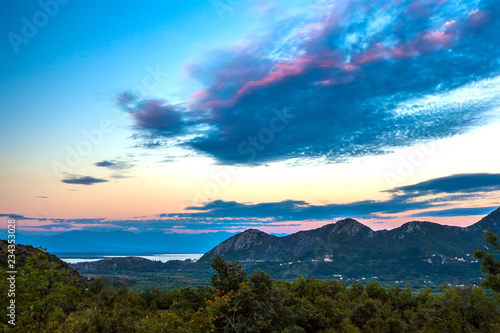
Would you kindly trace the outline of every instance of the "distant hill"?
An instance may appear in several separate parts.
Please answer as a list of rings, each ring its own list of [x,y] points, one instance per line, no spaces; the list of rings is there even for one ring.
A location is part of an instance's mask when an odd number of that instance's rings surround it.
[[[81,273],[110,273],[134,271],[139,272],[161,272],[176,271],[183,267],[185,267],[187,263],[191,263],[191,260],[182,261],[174,260],[164,263],[160,261],[155,261],[139,257],[130,256],[121,258],[106,259],[89,262],[82,262],[70,264],[71,267]]]
[[[22,271],[27,262],[28,258],[37,258],[37,256],[42,254],[47,257],[47,259],[50,264],[50,270],[60,272],[60,278],[63,278],[65,284],[69,284],[79,288],[83,288],[84,282],[81,276],[68,264],[53,254],[48,253],[29,245],[16,244],[15,249],[15,264],[16,270]],[[0,239],[0,264],[3,270],[7,267],[7,263],[8,255],[7,251],[8,247],[8,241]],[[43,268],[37,267],[40,260],[35,260],[33,264],[35,268]]]

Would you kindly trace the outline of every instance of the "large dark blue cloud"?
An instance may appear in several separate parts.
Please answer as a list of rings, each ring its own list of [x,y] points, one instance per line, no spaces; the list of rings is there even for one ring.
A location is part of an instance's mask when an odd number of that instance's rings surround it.
[[[384,1],[352,0],[324,7],[310,19],[292,18],[278,23],[266,33],[224,51],[216,51],[189,67],[189,73],[206,87],[182,106],[165,103],[142,101],[126,104],[138,128],[155,135],[155,142],[162,137],[226,164],[255,164],[295,158],[324,158],[329,161],[339,161],[358,156],[382,154],[395,148],[459,134],[489,121],[489,112],[499,105],[498,83],[500,51],[500,2],[488,0],[474,3],[460,0],[440,1]],[[469,87],[481,90],[482,96],[467,96]],[[276,116],[277,109],[284,117]],[[153,147],[165,147],[156,143]]]

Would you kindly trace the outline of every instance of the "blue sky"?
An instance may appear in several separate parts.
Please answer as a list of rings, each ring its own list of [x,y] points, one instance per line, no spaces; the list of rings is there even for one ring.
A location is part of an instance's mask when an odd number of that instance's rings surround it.
[[[199,231],[238,230],[255,225],[283,232],[318,226],[343,217],[361,218],[368,224],[383,221],[390,228],[415,216],[463,226],[498,206],[500,160],[495,153],[499,135],[499,5],[494,1],[431,0],[401,1],[285,1],[257,2],[229,0],[139,3],[44,0],[27,4],[7,2],[1,15],[0,92],[2,103],[0,139],[2,181],[0,214],[23,216],[27,229],[120,228]],[[487,182],[483,187],[446,187],[461,181],[465,184]],[[421,187],[427,184],[435,190],[424,192]]]
[[[177,82],[174,78],[182,77],[183,62],[192,55],[193,39],[201,46],[209,40],[216,42],[233,36],[223,27],[211,5],[202,5],[194,1],[186,1],[180,5],[174,2],[156,1],[146,6],[133,5],[115,1],[105,3],[72,1],[65,5],[61,5],[57,14],[49,20],[27,44],[20,44],[16,54],[8,38],[2,38],[1,81],[2,99],[4,103],[6,122],[24,125],[30,134],[46,137],[50,129],[57,128],[64,135],[71,135],[75,123],[91,124],[95,118],[109,112],[115,93],[140,85],[148,67],[159,68],[170,75],[167,79]],[[31,18],[42,9],[36,2],[25,4],[9,2],[9,9],[2,11],[6,17],[2,21],[2,36],[11,32],[21,35],[23,24],[22,17]],[[16,126],[8,126],[2,135],[10,135]],[[173,87],[165,82],[164,87]],[[233,15],[226,20],[238,17]],[[232,32],[237,33],[237,26]],[[40,123],[46,128],[39,128]]]

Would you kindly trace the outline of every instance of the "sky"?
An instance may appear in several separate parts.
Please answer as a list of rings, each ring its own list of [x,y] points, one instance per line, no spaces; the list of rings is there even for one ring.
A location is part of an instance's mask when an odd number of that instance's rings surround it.
[[[5,230],[8,217],[16,219],[18,229],[43,233],[77,230],[117,230],[195,233],[256,229],[281,234],[316,228],[350,216],[376,230],[393,228],[413,219],[467,227],[500,206],[500,34],[500,2],[491,0],[291,1],[204,0],[129,2],[107,1],[43,0],[26,3],[7,1],[0,12],[0,92],[1,108],[0,137],[0,222]]]

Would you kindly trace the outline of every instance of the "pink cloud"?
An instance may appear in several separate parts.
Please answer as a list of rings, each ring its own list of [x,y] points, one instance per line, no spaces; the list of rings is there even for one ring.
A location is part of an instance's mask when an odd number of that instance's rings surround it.
[[[452,33],[440,32],[439,30],[434,32],[427,32],[421,35],[419,40],[416,45],[417,49],[420,53],[426,53],[433,52],[441,48],[446,50],[452,48],[455,43],[455,39],[456,35]]]
[[[489,16],[487,12],[479,10],[475,10],[470,13],[468,18],[467,21],[468,22],[470,26],[477,28],[483,26],[489,20]]]
[[[354,56],[354,63],[361,64],[371,63],[380,61],[384,59],[386,54],[386,49],[381,43],[377,43],[374,45],[366,51],[362,53],[357,56]]]
[[[202,99],[208,95],[208,94],[207,90],[203,89],[191,95],[192,98],[198,99],[198,98]]]
[[[450,20],[452,21],[448,21],[443,24],[443,26],[446,30],[450,30],[454,28],[457,25],[455,20]]]
[[[401,40],[389,47],[380,42],[376,42],[363,51],[351,55],[351,61],[345,62],[345,55],[338,50],[330,49],[324,42],[334,31],[342,20],[341,12],[325,17],[318,22],[308,24],[303,28],[296,31],[298,46],[303,52],[291,59],[280,61],[274,64],[268,59],[267,64],[257,70],[251,66],[245,66],[240,63],[266,63],[265,59],[260,60],[251,54],[251,49],[246,44],[232,51],[240,53],[230,63],[216,71],[211,86],[192,95],[195,101],[189,105],[193,107],[201,105],[206,108],[215,109],[229,107],[235,104],[243,97],[251,94],[257,90],[263,89],[283,81],[292,76],[302,75],[311,70],[323,68],[337,68],[341,71],[328,73],[330,76],[316,82],[320,86],[327,86],[350,83],[355,79],[352,75],[348,78],[344,77],[346,72],[354,73],[362,70],[364,65],[391,59],[395,60],[406,59],[438,51],[451,49],[459,40],[460,34],[459,30],[460,26],[456,20],[449,20],[442,25],[442,30],[430,31],[423,31],[416,33],[412,39],[405,41]],[[420,17],[426,17],[432,14],[436,7],[436,1],[415,1],[407,7],[407,12]],[[479,11],[473,11],[468,19],[475,24],[483,22],[486,16]]]
[[[392,58],[397,60],[402,59],[407,59],[417,55],[417,51],[416,51],[414,46],[412,45],[401,45],[400,47],[396,47],[390,50],[389,49],[389,53]]]
[[[159,101],[151,101],[139,106],[137,112],[131,114],[131,116],[139,127],[167,130],[172,129],[176,129],[180,127],[182,122],[181,115],[177,107],[169,104],[164,104]]]

